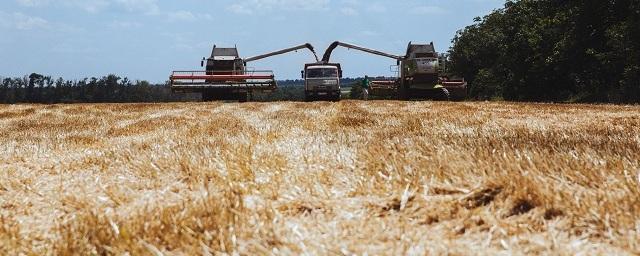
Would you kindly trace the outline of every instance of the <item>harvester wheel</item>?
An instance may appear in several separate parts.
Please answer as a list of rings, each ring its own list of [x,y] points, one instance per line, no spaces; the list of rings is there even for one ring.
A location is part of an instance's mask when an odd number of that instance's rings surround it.
[[[441,91],[439,96],[439,100],[445,101],[449,101],[450,99],[450,92],[445,88],[441,88]]]
[[[213,101],[216,99],[214,93],[208,90],[206,90],[201,93],[202,95],[202,101],[206,102]]]
[[[237,97],[239,102],[242,103],[247,102],[248,100],[248,94],[246,92],[242,93],[244,92],[239,92],[238,94],[237,92]]]
[[[308,102],[313,102],[315,100],[314,96],[313,96],[309,94],[305,94],[305,101]]]
[[[401,86],[399,89],[399,93],[398,94],[399,100],[409,100],[409,94],[407,88],[405,88]]]

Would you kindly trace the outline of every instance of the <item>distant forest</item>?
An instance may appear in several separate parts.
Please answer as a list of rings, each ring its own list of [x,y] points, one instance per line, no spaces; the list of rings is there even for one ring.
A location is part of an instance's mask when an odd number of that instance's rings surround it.
[[[146,81],[132,81],[127,78],[121,78],[115,75],[110,75],[99,78],[87,78],[80,80],[66,80],[62,78],[53,79],[52,77],[34,73],[21,78],[2,78],[0,85],[0,103],[44,103],[48,104],[55,103],[104,103],[111,102],[115,103],[134,102],[160,102],[187,101],[199,99],[199,95],[183,94],[173,94],[168,86],[164,84],[159,85],[150,83]]]
[[[448,69],[470,81],[469,95],[473,99],[501,99],[515,101],[594,102],[640,103],[640,0],[599,0],[595,1],[575,0],[559,1],[553,0],[506,1],[505,6],[482,18],[477,18],[475,23],[458,32],[449,53],[451,64]]]
[[[79,80],[66,80],[62,78],[55,79],[49,76],[34,73],[21,78],[0,78],[0,103],[8,104],[19,103],[42,103],[46,104],[63,103],[117,103],[140,102],[168,102],[201,101],[201,94],[192,94],[172,93],[168,83],[152,84],[146,81],[134,81],[114,75],[109,75],[99,78],[87,78]],[[267,101],[304,100],[304,91],[303,87],[304,81],[300,80],[283,80],[278,82],[279,89],[270,93],[255,93],[253,101]],[[356,79],[342,79],[342,85],[351,85]]]

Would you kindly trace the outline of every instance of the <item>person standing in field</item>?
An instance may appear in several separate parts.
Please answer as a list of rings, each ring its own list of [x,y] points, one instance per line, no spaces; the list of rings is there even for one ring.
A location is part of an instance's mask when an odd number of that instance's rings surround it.
[[[370,83],[369,77],[365,75],[364,79],[362,81],[362,99],[364,100],[368,100],[369,93]]]

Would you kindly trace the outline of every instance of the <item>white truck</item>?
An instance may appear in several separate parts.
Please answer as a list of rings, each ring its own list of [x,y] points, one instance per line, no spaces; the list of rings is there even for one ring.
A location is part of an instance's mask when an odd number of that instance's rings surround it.
[[[319,62],[315,63],[311,63],[305,64],[304,70],[300,72],[305,82],[305,101],[313,101],[323,99],[323,100],[340,101],[341,97],[341,88],[340,81],[342,77],[342,72],[341,65],[337,63],[332,63]]]

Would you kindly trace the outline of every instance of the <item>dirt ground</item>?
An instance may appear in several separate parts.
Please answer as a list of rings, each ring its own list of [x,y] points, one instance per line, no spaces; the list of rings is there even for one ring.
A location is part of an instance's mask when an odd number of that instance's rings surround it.
[[[640,254],[640,106],[371,101],[345,101],[337,103],[246,103],[106,104],[52,105],[0,105],[0,254],[69,255],[82,254],[132,255],[301,254],[335,255],[530,254]]]

